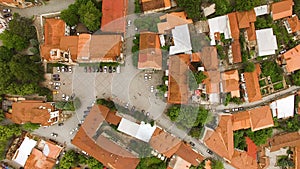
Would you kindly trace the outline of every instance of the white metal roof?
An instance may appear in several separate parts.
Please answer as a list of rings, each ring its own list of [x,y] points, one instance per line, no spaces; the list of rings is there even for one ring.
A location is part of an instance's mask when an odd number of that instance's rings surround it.
[[[271,28],[265,28],[267,29],[256,30],[256,34],[258,47],[258,56],[262,56],[271,55],[275,54],[275,50],[277,50],[278,49],[276,36],[274,35],[273,34],[273,29]]]
[[[176,26],[173,30],[172,28],[172,33],[174,42],[174,46],[172,46],[171,45],[169,54],[172,55],[180,53],[185,53],[191,51],[192,49],[190,38],[190,34],[189,32],[188,25],[186,24],[184,25]]]
[[[268,6],[267,5],[263,5],[261,6],[255,7],[254,10],[256,14],[256,16],[259,16],[264,15],[269,13],[268,10]]]
[[[32,139],[27,138],[29,137],[25,137],[25,138],[20,146],[16,152],[14,157],[11,159],[16,162],[22,166],[24,167],[25,164],[28,158],[28,157],[31,153],[32,149],[36,146],[37,143],[38,142]]]
[[[221,16],[210,19],[208,19],[208,21],[210,32],[211,45],[216,45],[215,40],[214,34],[217,32],[222,33],[224,33],[225,39],[227,39],[231,38],[231,33],[230,29],[229,20],[227,15],[223,15],[225,16]]]
[[[153,128],[150,124],[146,124],[143,122],[142,121],[140,125],[134,122],[132,122],[124,118],[122,118],[117,129],[117,130],[125,133],[140,140],[147,142],[150,140],[156,128],[156,126],[153,126]]]
[[[270,108],[271,106],[273,117],[277,116],[278,119],[283,118],[291,117],[294,116],[294,102],[295,96],[293,95],[286,97],[282,99],[277,100],[271,103]]]

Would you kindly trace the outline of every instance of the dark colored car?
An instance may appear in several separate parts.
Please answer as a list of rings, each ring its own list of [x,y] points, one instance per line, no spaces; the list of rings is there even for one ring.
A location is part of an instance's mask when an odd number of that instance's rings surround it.
[[[195,145],[195,143],[191,142],[189,142],[190,145],[194,147]]]
[[[108,72],[111,73],[112,73],[112,67],[110,65],[108,68]]]
[[[10,17],[13,15],[10,13],[5,14],[3,15],[5,18]]]
[[[134,112],[135,110],[135,106],[134,106],[131,108],[131,112]]]
[[[60,81],[60,78],[53,78],[54,81]]]
[[[85,65],[84,70],[84,72],[87,72],[87,67]]]
[[[210,154],[211,155],[214,153],[209,149],[208,148],[206,152]]]
[[[63,123],[58,123],[58,126],[63,126],[65,124]]]
[[[103,72],[103,67],[101,66],[99,66],[99,71],[102,72]]]
[[[243,111],[244,109],[244,107],[239,107],[238,109],[239,111]]]
[[[59,74],[53,74],[52,77],[55,78],[59,78]]]
[[[116,72],[116,67],[112,67],[112,72]]]
[[[89,114],[90,111],[84,111],[84,114]]]
[[[5,13],[11,12],[11,10],[9,9],[3,9],[2,11]]]

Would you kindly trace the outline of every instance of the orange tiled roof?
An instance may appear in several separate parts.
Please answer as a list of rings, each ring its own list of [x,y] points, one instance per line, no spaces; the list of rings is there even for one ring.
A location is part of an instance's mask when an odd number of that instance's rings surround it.
[[[161,70],[162,68],[162,53],[160,47],[160,42],[158,34],[151,32],[142,32],[140,35],[140,42],[139,55],[138,68],[141,69],[152,69]]]
[[[286,133],[277,135],[271,138],[267,141],[266,146],[269,146],[271,152],[279,150],[280,148],[287,147],[291,147],[300,146],[300,133],[298,132],[293,132],[291,133]]]
[[[153,134],[153,135],[149,143],[151,147],[168,158],[169,158],[177,151],[181,144],[181,140],[162,130],[157,128],[157,133]]]
[[[171,6],[171,1],[169,0],[141,0],[141,5],[142,9],[144,12],[147,11],[152,11],[161,9],[170,8]]]
[[[228,15],[230,27],[231,33],[231,35],[234,40],[235,41],[239,41],[240,34],[239,27],[237,20],[237,12],[231,12],[233,13],[229,13]]]
[[[49,111],[54,111],[54,107],[49,103],[45,103],[41,101],[32,101],[29,100],[20,102],[15,102],[12,104],[12,108],[11,119],[14,123],[21,124],[28,122],[40,124],[44,126],[48,126],[52,124],[53,122],[54,121],[47,122],[52,119],[50,119],[50,114],[48,111],[49,108],[51,110]],[[45,106],[45,110],[44,108]]]
[[[198,153],[192,150],[192,148],[188,145],[184,143],[182,143],[178,149],[175,154],[177,155],[186,161],[190,163],[194,166],[198,166],[204,159],[205,158]]]
[[[34,148],[28,158],[25,164],[24,169],[52,169],[55,165],[56,159],[47,158],[41,151],[35,148]]]
[[[239,27],[240,29],[245,28],[246,28],[250,27],[250,23],[253,22],[257,21],[256,20],[256,15],[254,9],[253,10],[240,12],[237,12],[237,15]]]
[[[300,69],[300,45],[297,45],[297,46],[289,50],[285,53],[283,55],[284,60],[285,58],[286,64],[286,68],[287,72],[292,72]]]
[[[102,3],[102,15],[101,26],[101,30],[105,32],[125,32],[126,20],[125,16],[126,16],[128,0],[103,0]]]
[[[246,137],[247,150],[247,154],[254,159],[257,159],[257,147],[255,143],[248,137]]]
[[[250,27],[246,28],[247,35],[248,39],[248,41],[252,41],[256,40],[256,34],[255,25],[252,21],[250,24]]]
[[[206,79],[204,79],[203,84],[207,85],[206,86],[206,93],[210,94],[213,93],[219,93],[220,91],[220,84],[219,86],[220,80],[220,76],[221,76],[219,71],[208,71],[203,73],[206,75]]]
[[[226,159],[230,161],[233,155],[234,151],[233,139],[232,120],[232,115],[230,114],[226,115],[221,115],[220,117],[220,121],[218,127],[211,133],[206,135],[204,139],[205,144],[213,151],[217,154]]]
[[[262,96],[261,95],[260,88],[258,80],[259,80],[258,78],[260,73],[260,69],[259,65],[254,65],[256,66],[256,70],[253,72],[246,72],[244,73],[246,86],[247,91],[248,95],[249,102],[253,102],[256,101],[261,100]]]
[[[249,112],[250,116],[251,130],[254,131],[260,130],[266,128],[274,126],[274,124],[272,114],[269,106],[261,106],[263,107],[254,108],[256,109],[251,109]]]
[[[247,129],[251,127],[250,120],[249,112],[247,111],[243,111],[245,112],[240,112],[232,114],[233,131],[244,129]]]
[[[162,20],[167,20],[162,22],[161,22],[157,24],[159,34],[164,34],[165,32],[166,31],[172,29],[176,26],[178,26],[186,24],[192,23],[194,22],[190,19],[187,19],[187,14],[186,16],[185,12],[172,12],[172,13],[164,15],[159,18]]]
[[[78,42],[78,36],[65,36],[60,39],[60,47],[58,47],[62,50],[67,51],[69,50],[71,55],[71,58],[73,61],[77,59]]]
[[[238,70],[232,70],[228,71],[221,73],[223,90],[225,93],[233,91],[235,91],[239,90],[239,77]]]
[[[88,58],[90,55],[89,49],[90,47],[91,35],[89,34],[80,34],[78,37],[78,41],[77,56],[77,60],[84,59],[84,58]]]
[[[295,167],[296,169],[300,167],[300,146],[296,146],[298,147],[295,147]]]
[[[239,40],[234,40],[232,44],[231,45],[232,49],[233,63],[238,63],[242,62],[241,49],[240,43]]]
[[[292,16],[292,17],[287,19],[288,24],[289,23],[292,33],[294,33],[298,31],[300,31],[300,23],[299,19],[297,15],[296,15]]]
[[[254,159],[245,152],[240,152],[242,151],[235,150],[231,161],[232,166],[236,167],[238,169],[257,169],[258,167],[256,160]]]
[[[292,15],[293,7],[294,4],[293,0],[282,0],[284,1],[277,2],[272,4],[271,7],[272,14],[273,20],[276,20],[284,18]]]
[[[169,70],[168,99],[168,103],[177,104],[186,104],[188,101],[188,94],[189,96],[187,82],[188,84],[187,74],[189,69],[190,59],[190,55],[185,54],[181,54],[179,55],[175,55],[170,57],[169,62]]]
[[[201,61],[202,61],[204,66],[207,71],[213,70],[217,70],[218,68],[218,60],[216,47],[212,46],[208,46],[210,47],[205,47],[202,49],[201,56]]]

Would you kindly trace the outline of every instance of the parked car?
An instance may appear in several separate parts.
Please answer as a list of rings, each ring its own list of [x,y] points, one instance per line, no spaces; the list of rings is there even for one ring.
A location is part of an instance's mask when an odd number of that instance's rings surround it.
[[[118,65],[116,69],[116,72],[119,73],[120,73],[120,65]]]
[[[3,15],[5,18],[11,17],[13,15],[11,13],[7,13]]]
[[[147,81],[148,79],[148,74],[146,72],[144,75],[144,80]]]
[[[60,78],[53,78],[54,81],[60,81]]]
[[[150,89],[151,93],[155,92],[154,91],[154,86],[151,86]]]
[[[59,74],[53,74],[52,77],[55,78],[59,78]]]
[[[61,69],[62,72],[65,72],[65,66],[62,66]]]
[[[107,72],[108,67],[106,66],[104,66],[103,69],[104,73],[108,73]]]
[[[88,68],[88,72],[92,72],[92,69],[90,65]]]
[[[228,109],[224,109],[223,112],[226,113],[230,113],[230,110]]]
[[[146,116],[150,116],[150,112],[148,112],[147,111]]]
[[[2,13],[7,13],[11,12],[11,10],[6,8],[2,10],[4,12]]]
[[[69,101],[69,98],[71,97],[67,96],[66,96],[65,100],[68,101]]]
[[[56,67],[58,73],[59,72],[61,71],[60,68],[60,67]]]
[[[131,20],[128,20],[128,26],[132,25],[131,24]]]
[[[62,84],[59,82],[54,82],[53,85],[56,86],[60,86]]]
[[[99,70],[100,72],[99,67],[94,68],[96,69],[96,72],[99,72]]]
[[[84,70],[84,72],[87,72],[87,67],[85,65]]]
[[[69,65],[68,70],[71,74],[72,72],[72,67],[70,66]]]
[[[54,86],[53,89],[58,90],[61,88],[58,86]]]
[[[152,78],[151,74],[149,74],[148,77],[149,80],[153,79]]]
[[[84,111],[84,114],[89,114],[90,111]]]
[[[66,94],[62,94],[62,99],[65,100]]]
[[[211,155],[214,153],[209,149],[208,148],[206,152],[210,154]]]
[[[244,109],[244,107],[239,107],[238,109],[239,111],[243,111]]]
[[[125,106],[126,110],[129,106],[129,102],[127,102]]]
[[[103,67],[101,66],[99,66],[99,71],[102,72],[103,72]]]
[[[56,137],[59,135],[56,133],[51,133],[51,136]]]
[[[108,72],[111,73],[112,73],[112,66],[109,66],[108,68]]]
[[[195,145],[196,144],[190,141],[189,143],[193,148]]]
[[[70,131],[70,135],[72,135],[75,131],[75,129],[73,129]]]
[[[134,106],[131,108],[131,112],[134,112],[135,110],[135,106]]]
[[[112,72],[116,72],[116,67],[112,67]]]
[[[63,126],[65,124],[63,123],[58,123],[58,126]]]

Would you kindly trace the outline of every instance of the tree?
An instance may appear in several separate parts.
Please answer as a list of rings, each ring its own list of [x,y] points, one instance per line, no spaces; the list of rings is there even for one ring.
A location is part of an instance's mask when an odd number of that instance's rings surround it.
[[[255,64],[252,62],[248,62],[244,63],[243,67],[244,65],[244,71],[247,72],[254,72],[255,70]]]
[[[190,18],[194,20],[195,21],[196,21],[200,20],[201,16],[201,0],[178,0],[176,1],[178,5],[178,6],[184,9],[187,14],[188,18]]]
[[[97,169],[95,168],[99,169],[103,169],[103,164],[99,162],[99,161],[92,157],[89,157],[86,161],[86,162],[89,167],[89,168],[94,169],[94,168]]]
[[[250,10],[257,6],[261,5],[261,0],[248,0],[250,1],[244,0],[235,0],[235,7],[237,11],[245,11]]]
[[[239,131],[235,131],[234,134],[234,148],[237,148],[241,150],[245,150],[247,146],[245,138],[245,131],[243,130],[237,130]]]
[[[15,50],[20,51],[24,49],[28,46],[28,41],[27,43],[26,39],[21,36],[14,34],[11,32],[7,30],[5,30],[1,35],[0,33],[0,38],[2,41],[4,46],[8,48],[9,49],[17,49]]]
[[[151,14],[152,15],[148,15],[135,19],[134,24],[139,30],[147,30],[153,32],[158,32],[157,25],[160,21],[159,17],[157,15]]]
[[[230,100],[230,102],[232,102],[239,105],[243,103],[243,100],[242,102],[241,98],[236,97],[232,97]]]
[[[102,14],[101,14],[100,10],[96,8],[95,4],[91,1],[89,1],[85,4],[81,4],[81,5],[78,10],[78,13],[80,17],[80,21],[91,31],[95,31],[99,29],[100,27],[100,19]]]
[[[299,70],[295,72],[292,76],[293,81],[294,85],[300,86],[300,71]]]
[[[167,165],[165,161],[162,161],[156,157],[148,157],[146,158],[142,158],[136,169],[164,169],[168,166]]]
[[[213,169],[224,169],[224,165],[223,165],[222,161],[217,160],[213,159],[212,162],[211,166],[212,168]]]
[[[198,88],[198,85],[203,82],[203,80],[207,78],[207,76],[203,73],[205,72],[199,71],[195,72],[189,71],[188,75],[189,85],[190,90],[194,90]]]
[[[35,39],[37,38],[35,26],[34,28],[33,24],[33,20],[28,18],[22,17],[17,13],[14,13],[14,17],[12,21],[9,22],[9,32],[10,32],[15,35],[17,35],[24,38],[26,41],[27,44],[31,39]]]
[[[247,130],[246,133],[247,136],[258,146],[259,146],[266,143],[267,139],[271,137],[273,132],[273,129],[271,128],[266,128],[268,129],[264,129],[253,132],[251,130]]]
[[[61,19],[65,21],[67,25],[72,26],[77,25],[79,21],[78,11],[78,7],[74,4],[70,4],[68,8],[62,11],[61,12],[61,16],[60,14]]]
[[[67,151],[65,155],[64,155],[60,161],[59,166],[58,168],[61,169],[70,169],[72,167],[76,166],[76,163],[78,160],[77,154],[72,150],[68,150],[70,151]]]
[[[213,2],[214,2],[216,6],[215,9],[216,7],[216,13],[214,13],[218,16],[226,14],[231,12],[233,9],[229,2],[230,1],[224,0],[213,0]]]
[[[282,169],[286,169],[292,167],[294,167],[294,163],[292,159],[291,159],[287,156],[280,156],[277,161],[277,166],[281,167]]]
[[[22,125],[22,129],[29,131],[33,131],[39,128],[41,126],[38,124],[30,123],[26,123]]]

